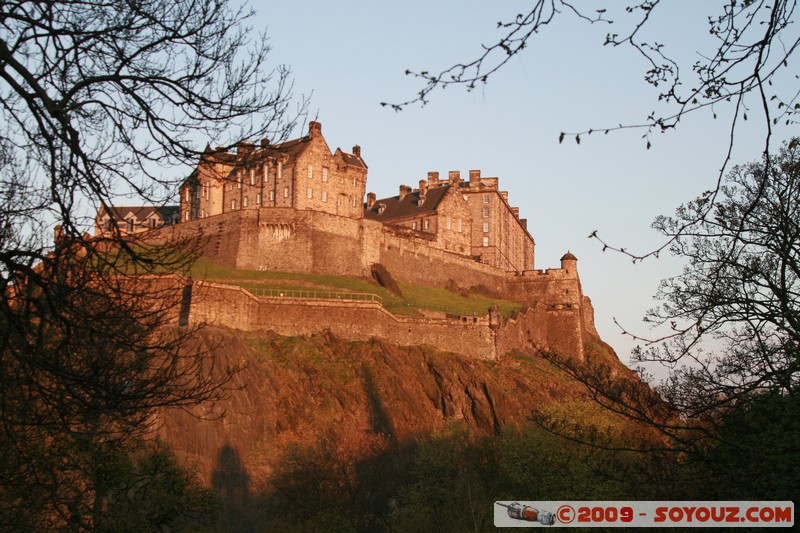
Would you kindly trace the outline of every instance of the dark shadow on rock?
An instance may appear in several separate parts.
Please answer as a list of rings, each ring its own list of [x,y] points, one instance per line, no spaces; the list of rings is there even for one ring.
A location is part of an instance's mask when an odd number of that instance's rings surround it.
[[[384,406],[377,389],[374,380],[371,370],[367,365],[362,365],[362,374],[364,382],[364,386],[368,407],[370,419],[370,426],[374,434],[382,434],[389,438],[393,448],[397,443],[394,425],[388,412]]]
[[[256,532],[256,527],[250,494],[250,477],[236,449],[229,444],[225,444],[218,452],[212,476],[212,487],[218,492],[224,508],[220,514],[220,531]]]

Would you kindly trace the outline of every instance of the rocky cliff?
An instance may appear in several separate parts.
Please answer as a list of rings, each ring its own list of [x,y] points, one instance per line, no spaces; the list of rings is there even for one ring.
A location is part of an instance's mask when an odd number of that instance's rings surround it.
[[[475,434],[498,434],[525,423],[533,413],[557,402],[578,398],[583,388],[534,352],[512,351],[492,360],[482,360],[442,351],[427,346],[399,347],[374,339],[367,342],[343,341],[328,333],[306,337],[284,337],[271,332],[245,332],[207,326],[192,339],[197,349],[210,350],[220,358],[242,366],[225,401],[195,408],[192,412],[163,412],[160,434],[199,473],[207,484],[218,486],[224,470],[234,463],[243,489],[268,485],[271,476],[294,446],[317,446],[323,441],[343,456],[357,459],[378,449],[401,448],[455,423]],[[621,372],[627,372],[607,345],[592,335],[586,353]]]

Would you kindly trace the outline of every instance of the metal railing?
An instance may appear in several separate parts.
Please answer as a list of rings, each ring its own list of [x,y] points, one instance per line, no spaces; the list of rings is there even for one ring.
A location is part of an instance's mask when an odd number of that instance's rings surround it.
[[[410,308],[432,310],[458,316],[487,316],[488,311],[475,310],[411,301],[406,301],[399,303],[384,303],[382,297],[372,293],[352,293],[329,291],[264,288],[244,288],[249,292],[258,297],[286,298],[303,299],[319,299],[349,301],[357,301],[376,302],[388,310]]]
[[[301,299],[321,299],[376,302],[382,305],[383,303],[381,296],[370,293],[350,293],[330,291],[301,290],[291,289],[251,288],[245,288],[249,292],[260,297],[294,298]]]

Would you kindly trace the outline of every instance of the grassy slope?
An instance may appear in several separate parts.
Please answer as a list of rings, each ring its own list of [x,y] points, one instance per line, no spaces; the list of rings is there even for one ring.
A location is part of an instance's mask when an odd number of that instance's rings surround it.
[[[399,283],[403,296],[399,297],[372,281],[345,277],[283,272],[244,270],[221,266],[204,257],[200,257],[192,268],[192,276],[197,279],[237,285],[249,290],[261,289],[310,290],[333,292],[350,292],[375,294],[381,298],[385,307],[395,313],[409,315],[418,314],[419,309],[437,310],[461,315],[484,315],[490,306],[497,305],[505,317],[523,308],[522,303],[473,295],[465,297],[445,289],[403,283]]]

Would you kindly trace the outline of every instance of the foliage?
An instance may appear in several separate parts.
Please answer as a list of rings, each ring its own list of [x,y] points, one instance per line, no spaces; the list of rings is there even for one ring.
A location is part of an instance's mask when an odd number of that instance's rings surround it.
[[[748,405],[740,409],[732,410],[724,416],[719,431],[721,443],[697,458],[707,478],[705,485],[706,497],[752,500],[760,499],[777,501],[784,500],[796,501],[800,494],[796,480],[800,474],[800,415],[798,397],[769,393],[749,401]]]
[[[789,499],[797,493],[790,474],[795,471],[800,439],[797,429],[798,351],[800,340],[800,147],[796,140],[786,143],[776,157],[733,168],[720,189],[711,217],[687,230],[687,221],[694,221],[711,201],[709,192],[677,210],[676,216],[656,219],[655,226],[667,236],[674,237],[671,252],[689,261],[681,275],[662,281],[658,295],[663,304],[649,313],[650,322],[669,328],[667,336],[633,354],[638,362],[660,362],[671,369],[670,376],[653,391],[635,379],[616,375],[603,365],[584,364],[550,354],[546,357],[584,384],[592,398],[605,407],[654,429],[663,437],[630,444],[630,448],[654,454],[669,454],[685,465],[686,490],[704,480],[699,498],[713,492],[718,499],[765,497],[768,492],[776,500]],[[595,446],[612,447],[596,435],[572,427],[549,427]],[[715,481],[713,490],[707,486],[710,480]]]
[[[157,442],[141,442],[129,453],[108,458],[103,464],[110,488],[107,509],[95,530],[104,533],[125,533],[167,530],[177,532],[194,532],[209,531],[219,504],[212,491],[201,486],[198,480],[179,465],[171,451],[162,443]]]
[[[98,275],[91,254],[83,254],[80,247],[61,248],[53,255],[61,261],[38,267],[36,283],[19,284],[2,299],[0,355],[0,398],[2,402],[0,449],[0,497],[5,508],[22,508],[46,522],[37,526],[38,530],[65,528],[90,529],[98,525],[112,496],[107,470],[126,449],[128,443],[152,435],[155,414],[162,408],[186,407],[221,397],[234,369],[216,365],[208,353],[192,350],[184,341],[194,330],[176,327],[182,292],[172,279]]]
[[[323,431],[318,442],[292,444],[281,458],[264,491],[251,498],[253,512],[262,516],[254,522],[265,530],[326,531],[493,531],[493,501],[513,499],[543,500],[574,499],[633,499],[651,497],[660,489],[650,482],[651,464],[638,456],[624,456],[587,448],[564,440],[533,425],[499,435],[472,435],[459,422],[453,422],[440,431],[395,449],[386,445],[386,439],[379,435],[362,434],[359,438],[346,442],[334,433]]]
[[[234,368],[216,367],[206,353],[191,350],[185,342],[193,331],[179,327],[183,286],[177,278],[153,274],[187,271],[192,255],[173,252],[178,248],[143,249],[113,228],[110,236],[94,239],[82,233],[93,211],[129,199],[159,205],[175,182],[162,176],[171,167],[196,160],[203,148],[194,145],[197,134],[230,145],[251,136],[282,138],[293,127],[288,70],[266,70],[268,48],[264,35],[253,38],[245,24],[250,13],[223,0],[149,0],[138,2],[3,2],[0,18],[0,493],[4,527],[12,530],[97,529],[114,506],[115,477],[131,442],[151,436],[159,409],[186,407],[220,398]],[[143,486],[152,488],[178,473],[168,468],[156,472],[144,461],[124,468],[153,473]]]
[[[675,218],[659,218],[654,225],[668,236],[684,231],[683,237],[672,244],[671,253],[689,260],[682,275],[663,281],[657,296],[665,303],[649,313],[649,321],[669,326],[672,332],[663,344],[637,353],[638,361],[660,361],[670,365],[682,364],[660,390],[667,400],[687,416],[713,423],[718,413],[729,408],[739,408],[764,394],[793,395],[798,391],[798,348],[800,341],[800,149],[796,140],[785,145],[777,158],[734,168],[721,191],[713,217],[686,234],[682,227],[685,221],[694,218],[709,200],[706,195],[680,208]],[[719,355],[702,352],[701,340],[711,336],[721,346]]]
[[[395,474],[387,437],[378,433],[364,432],[346,437],[333,426],[320,430],[318,439],[311,443],[291,443],[286,449],[268,483],[272,491],[263,495],[256,507],[267,514],[259,522],[268,530],[319,531],[377,531],[385,521],[387,491],[392,489],[389,481]]]

